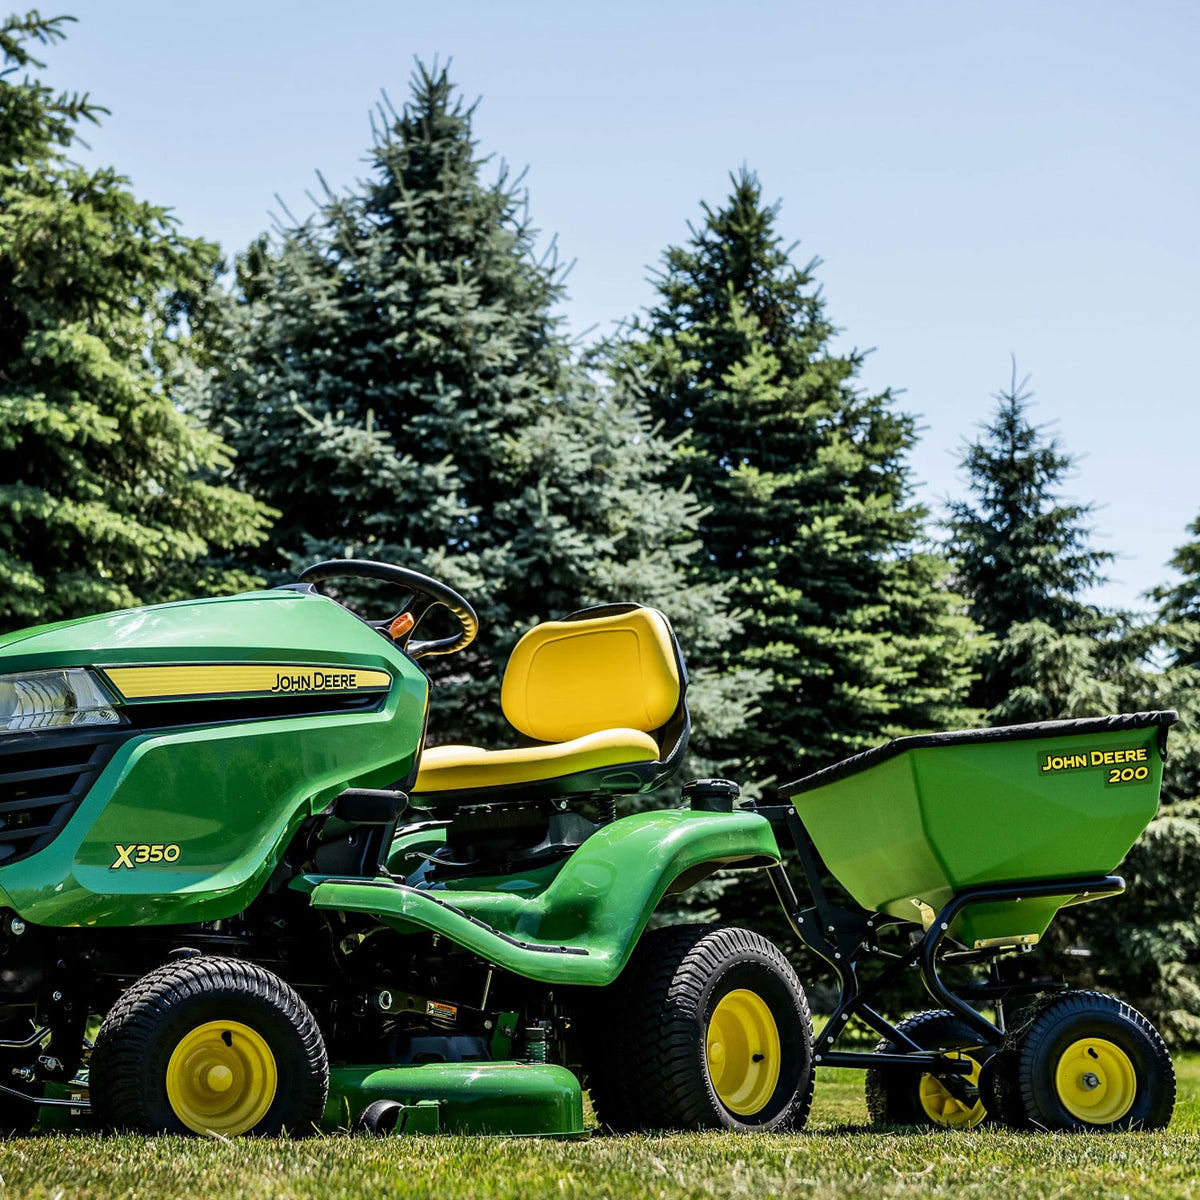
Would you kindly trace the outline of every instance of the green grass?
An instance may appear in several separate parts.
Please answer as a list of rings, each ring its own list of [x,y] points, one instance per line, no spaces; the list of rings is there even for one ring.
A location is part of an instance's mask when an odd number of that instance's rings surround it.
[[[373,1139],[338,1136],[294,1142],[256,1141],[223,1142],[162,1138],[45,1135],[12,1141],[0,1147],[0,1200],[31,1196],[53,1200],[91,1200],[209,1196],[231,1200],[304,1197],[319,1200],[369,1200],[413,1196],[437,1200],[556,1197],[748,1198],[792,1195],[810,1198],[939,1196],[993,1200],[1015,1197],[1155,1198],[1200,1196],[1200,1056],[1179,1062],[1180,1099],[1171,1128],[1162,1134],[1078,1135],[1016,1134],[987,1130],[964,1133],[877,1132],[866,1128],[859,1073],[823,1071],[810,1129],[801,1135],[741,1137],[717,1134],[622,1138],[595,1136],[565,1142],[450,1137]]]

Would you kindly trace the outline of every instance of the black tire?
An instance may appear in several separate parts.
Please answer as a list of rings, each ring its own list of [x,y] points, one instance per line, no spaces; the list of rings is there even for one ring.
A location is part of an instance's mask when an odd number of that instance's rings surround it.
[[[307,1134],[319,1123],[328,1095],[328,1064],[323,1039],[311,1012],[293,989],[269,971],[255,965],[228,958],[198,957],[162,966],[140,979],[124,993],[101,1024],[91,1056],[89,1077],[93,1112],[104,1127],[183,1134],[215,1132],[256,1135]],[[214,1069],[234,1078],[233,1084],[221,1081],[232,1092],[231,1101],[243,1096],[252,1117],[266,1104],[266,1109],[245,1128],[221,1128],[220,1112],[202,1120],[207,1094],[194,1092],[198,1085],[176,1082],[176,1088],[190,1087],[197,1098],[187,1121],[177,1109],[168,1088],[168,1068],[177,1049],[187,1049],[186,1039],[204,1038],[204,1029],[237,1054],[231,1032],[218,1030],[227,1021],[238,1034],[237,1048],[249,1043],[269,1062],[277,1081],[269,1099],[265,1082],[255,1094],[255,1082],[219,1063]],[[174,1080],[186,1079],[182,1063],[173,1074]],[[224,1102],[213,1093],[215,1105]]]
[[[1027,1026],[1054,996],[1044,996],[1019,1010],[1010,1018],[1004,1041],[982,1071],[980,1079],[980,1093],[989,1112],[996,1122],[1012,1129],[1021,1129],[1027,1127],[1024,1107],[1017,1089],[1008,1082],[1014,1078],[1014,1054],[1017,1042],[1015,1032]]]
[[[395,1133],[397,1125],[405,1107],[399,1102],[387,1099],[381,1099],[373,1102],[365,1108],[354,1123],[353,1129],[355,1133],[383,1136]]]
[[[1012,1127],[1081,1132],[1163,1129],[1168,1125],[1174,1109],[1176,1081],[1169,1053],[1157,1031],[1143,1015],[1116,997],[1092,991],[1070,991],[1057,994],[1036,1006],[1009,1031],[995,1071],[995,1088],[1003,1116]]]
[[[811,1105],[814,1085],[811,1020],[803,988],[787,960],[771,942],[745,929],[707,925],[669,927],[647,933],[617,983],[603,994],[603,1027],[595,1031],[589,1081],[593,1106],[602,1125],[619,1132],[654,1129],[798,1130],[804,1126]],[[764,1060],[749,1039],[735,1047],[725,1070],[730,1079],[747,1084],[742,1092],[727,1081],[726,1101],[719,1096],[710,1061],[710,1030],[713,1056],[725,1053],[720,1028],[735,1035],[751,1027],[736,1024],[741,1011],[760,1019],[769,1014],[761,1047],[769,1064],[777,1051],[778,1073],[772,1085],[773,1069],[758,1067]],[[713,1013],[724,1003],[716,1026],[712,1026]]]
[[[969,1105],[956,1098],[932,1075],[897,1067],[879,1066],[866,1071],[865,1096],[869,1117],[873,1123],[891,1125],[921,1125],[939,1128],[973,1128],[987,1120],[988,1110],[977,1075],[969,1087],[967,1099],[975,1101]],[[994,1053],[961,1017],[948,1010],[932,1010],[915,1014],[896,1025],[924,1050],[937,1050],[966,1054],[980,1065],[980,1074]],[[876,1047],[877,1052],[894,1054],[905,1052],[903,1045],[884,1038]]]

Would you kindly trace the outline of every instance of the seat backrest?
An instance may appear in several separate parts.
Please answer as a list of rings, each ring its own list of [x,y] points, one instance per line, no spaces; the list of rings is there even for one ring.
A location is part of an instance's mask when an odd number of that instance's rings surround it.
[[[627,728],[652,733],[661,729],[679,708],[684,683],[670,626],[663,614],[651,608],[631,607],[626,611],[599,610],[597,615],[542,623],[525,634],[515,648],[506,667],[500,699],[506,719],[522,734],[541,742],[562,742],[606,729]]]

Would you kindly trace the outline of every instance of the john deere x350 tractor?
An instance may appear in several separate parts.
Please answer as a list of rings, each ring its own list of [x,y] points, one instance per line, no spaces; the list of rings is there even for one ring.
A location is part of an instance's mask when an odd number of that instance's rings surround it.
[[[317,565],[288,587],[109,614],[21,631],[0,639],[0,1117],[10,1131],[57,1106],[86,1111],[107,1127],[230,1135],[346,1127],[568,1134],[582,1130],[581,1079],[610,1127],[795,1128],[804,1122],[812,1091],[811,1028],[803,992],[791,967],[769,942],[749,931],[708,925],[645,931],[656,906],[720,868],[771,866],[781,857],[770,821],[734,807],[732,785],[702,782],[685,789],[688,806],[618,816],[619,799],[657,787],[677,767],[689,737],[685,663],[665,615],[631,603],[595,608],[535,627],[518,643],[505,672],[500,703],[514,731],[510,747],[424,746],[430,688],[420,660],[461,650],[477,636],[473,607],[447,585],[405,568],[342,560]],[[395,610],[371,620],[316,590],[320,582],[348,577],[396,585]],[[414,630],[436,605],[458,620],[454,636],[420,642]]]

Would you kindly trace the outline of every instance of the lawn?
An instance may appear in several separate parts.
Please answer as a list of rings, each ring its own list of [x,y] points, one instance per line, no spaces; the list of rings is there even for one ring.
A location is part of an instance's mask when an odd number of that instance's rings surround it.
[[[256,1141],[222,1142],[161,1138],[42,1135],[9,1142],[0,1149],[0,1200],[31,1196],[55,1200],[213,1196],[226,1200],[305,1197],[320,1200],[371,1200],[395,1195],[450,1200],[460,1197],[580,1197],[722,1198],[903,1196],[1093,1198],[1200,1196],[1200,1056],[1180,1061],[1180,1101],[1169,1132],[1104,1136],[1016,1134],[987,1130],[965,1133],[875,1132],[866,1128],[859,1073],[823,1072],[810,1129],[801,1135],[744,1137],[717,1134],[624,1138],[594,1136],[563,1142],[440,1136],[377,1140],[336,1136],[297,1142]]]

